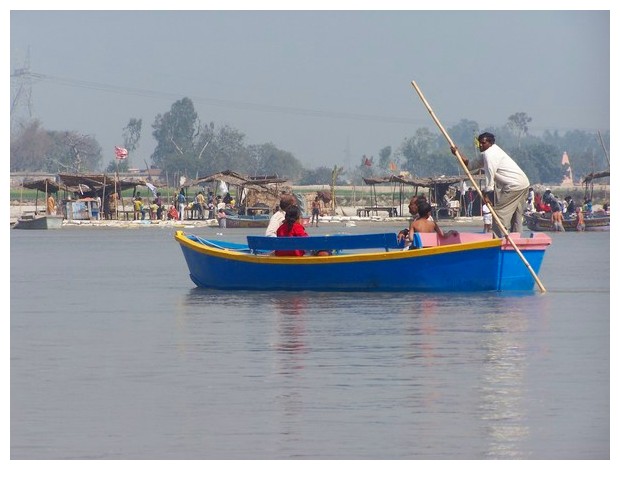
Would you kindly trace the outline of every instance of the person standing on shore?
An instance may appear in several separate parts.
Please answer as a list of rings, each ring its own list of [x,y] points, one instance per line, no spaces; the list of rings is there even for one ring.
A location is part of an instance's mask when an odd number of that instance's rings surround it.
[[[56,213],[56,203],[52,193],[50,193],[47,199],[47,214],[50,215],[55,215]]]
[[[183,189],[181,189],[178,194],[177,197],[177,201],[179,214],[179,218],[180,220],[184,220],[184,214],[185,210],[186,198],[183,192]]]
[[[217,216],[219,228],[226,228],[226,218],[227,218],[224,208],[219,208]]]
[[[311,219],[311,226],[313,226],[315,221],[316,221],[316,227],[318,227],[319,216],[320,212],[320,205],[319,198],[317,195],[312,202],[311,205],[312,216]]]
[[[487,191],[495,191],[495,213],[507,231],[512,232],[522,232],[522,225],[526,199],[529,191],[530,183],[528,177],[512,158],[495,143],[495,137],[492,133],[484,132],[478,136],[479,148],[481,155],[481,161],[475,162],[469,167],[469,161],[461,154],[463,161],[470,171],[482,167],[485,171]],[[499,225],[493,222],[493,232],[499,237],[503,236]],[[455,156],[458,148],[454,146],[450,149]]]

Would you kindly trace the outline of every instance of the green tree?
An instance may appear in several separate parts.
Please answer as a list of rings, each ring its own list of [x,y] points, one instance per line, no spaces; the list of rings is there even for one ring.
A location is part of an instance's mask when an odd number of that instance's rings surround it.
[[[465,119],[461,119],[458,124],[446,129],[450,137],[455,144],[464,155],[469,158],[473,158],[477,151],[474,145],[474,141],[479,133],[480,133],[478,123],[472,120]]]
[[[151,158],[156,166],[167,172],[186,171],[188,166],[196,165],[196,157],[194,139],[200,134],[198,130],[199,126],[198,117],[191,99],[186,97],[173,103],[170,110],[166,113],[157,115],[153,124],[153,136],[157,143]]]
[[[88,135],[84,135],[74,131],[47,131],[52,141],[52,145],[47,154],[47,158],[61,167],[66,171],[74,173],[91,172],[97,171],[102,157],[101,153],[102,149],[98,142],[93,138]]]
[[[379,152],[379,167],[383,170],[385,171],[389,171],[389,165],[391,161],[392,150],[391,146],[384,146]]]
[[[128,123],[126,127],[124,127],[123,131],[124,147],[130,152],[134,151],[138,147],[141,136],[142,124],[142,120],[140,119],[131,118]]]
[[[533,119],[524,112],[518,112],[508,117],[507,127],[516,135],[517,139],[517,144],[519,148],[521,145],[521,139],[528,134],[528,125]]]
[[[52,146],[52,140],[47,131],[43,129],[39,120],[34,120],[26,125],[22,126],[11,136],[10,145],[10,171],[57,171],[57,166],[52,164],[49,160],[48,153]]]
[[[528,144],[516,149],[509,154],[519,165],[526,174],[532,185],[541,183],[556,184],[561,182],[566,172],[566,168],[561,165],[561,158],[562,154],[557,147],[545,143],[540,141],[536,141]]]
[[[307,170],[303,171],[299,181],[299,185],[331,185],[332,176],[332,169],[325,167],[319,167],[312,170]]]
[[[249,161],[247,171],[257,175],[275,175],[295,181],[300,180],[304,172],[301,162],[289,152],[278,149],[273,143],[266,143],[261,145],[252,145],[247,148]]]
[[[206,156],[204,165],[201,165],[202,169],[202,175],[207,175],[215,173],[219,171],[228,170],[240,171],[240,173],[244,173],[245,168],[249,161],[249,154],[244,143],[245,134],[232,127],[226,125],[217,129],[212,140],[205,151]]]
[[[402,155],[405,159],[403,167],[413,175],[418,176],[425,176],[435,169],[432,164],[431,152],[436,149],[437,135],[431,133],[428,128],[424,127],[416,130],[415,135],[405,139],[399,148],[399,155]]]

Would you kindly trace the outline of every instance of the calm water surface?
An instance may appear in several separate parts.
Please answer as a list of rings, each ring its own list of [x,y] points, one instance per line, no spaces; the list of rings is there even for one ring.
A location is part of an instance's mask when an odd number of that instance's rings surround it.
[[[251,293],[201,290],[194,287],[171,228],[156,227],[127,229],[71,227],[56,231],[11,231],[11,365],[11,459],[609,459],[610,449],[610,233],[556,233],[539,275],[548,292],[519,294]],[[191,233],[237,241],[255,230],[197,228]],[[354,232],[398,229],[391,224],[360,226]],[[346,230],[341,224],[312,229],[310,233]]]

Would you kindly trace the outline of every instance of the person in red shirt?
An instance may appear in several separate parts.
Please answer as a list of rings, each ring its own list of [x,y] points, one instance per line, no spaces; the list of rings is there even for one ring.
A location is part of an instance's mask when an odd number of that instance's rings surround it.
[[[277,237],[303,237],[308,235],[300,221],[300,212],[299,207],[295,205],[291,205],[286,209],[284,221],[277,230]],[[275,256],[303,256],[306,252],[302,250],[283,251],[275,250]]]

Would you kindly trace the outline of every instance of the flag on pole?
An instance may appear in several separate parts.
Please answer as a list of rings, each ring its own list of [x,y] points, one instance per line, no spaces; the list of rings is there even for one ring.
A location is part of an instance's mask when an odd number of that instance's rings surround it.
[[[222,180],[220,180],[220,192],[224,194],[228,193],[228,189],[226,183]]]
[[[146,185],[153,194],[154,195],[158,194],[157,193],[157,190],[155,186],[152,184],[148,182],[146,182]]]
[[[372,166],[372,158],[373,157],[369,158],[364,155],[363,160],[364,158],[364,165],[368,167]]]
[[[128,150],[124,148],[117,146],[115,146],[115,156],[117,160],[119,160],[127,158],[128,154]]]
[[[396,165],[392,160],[389,165],[389,170],[391,171],[395,171],[397,170],[397,166]]]

